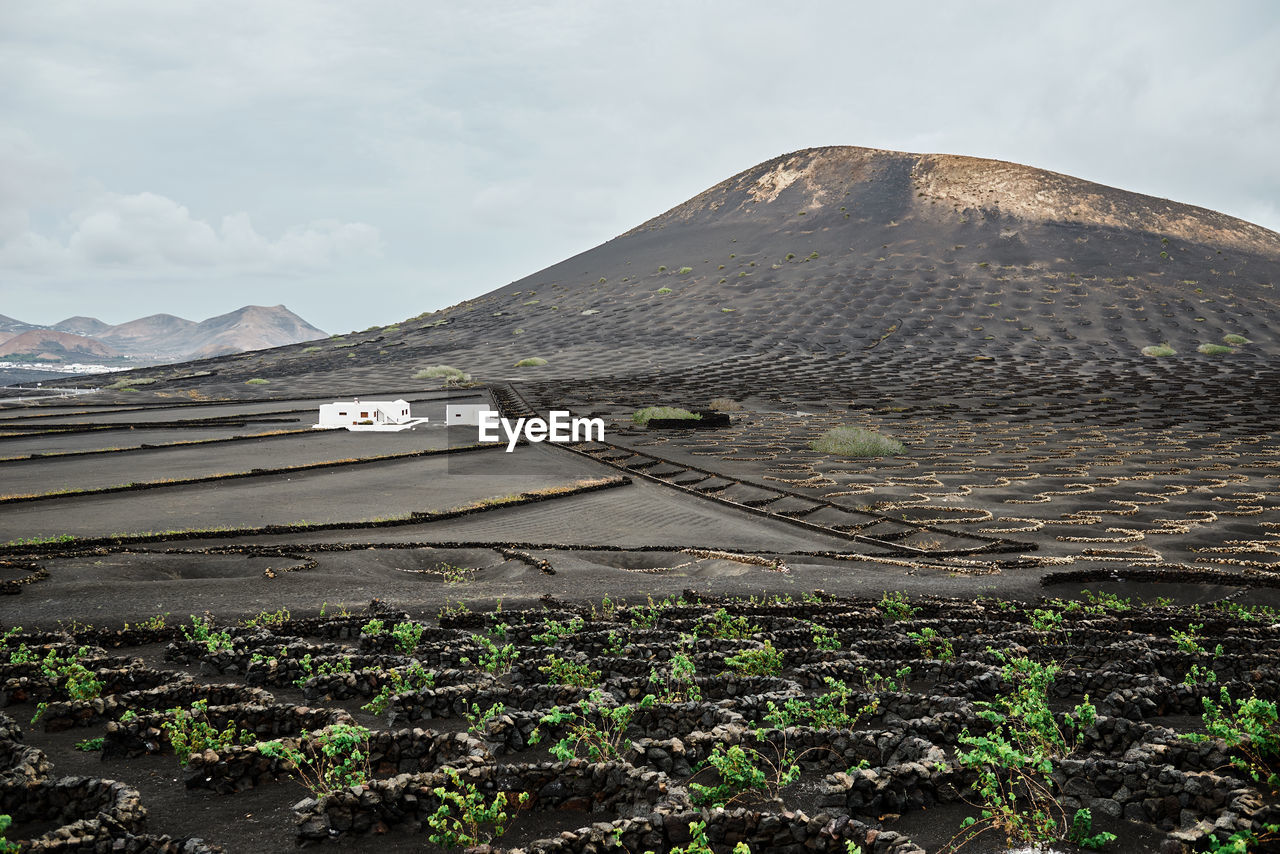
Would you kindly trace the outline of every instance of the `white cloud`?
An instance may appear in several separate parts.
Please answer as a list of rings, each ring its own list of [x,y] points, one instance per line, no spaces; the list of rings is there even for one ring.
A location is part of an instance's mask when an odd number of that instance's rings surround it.
[[[20,210],[13,220],[24,227],[0,233],[0,266],[28,270],[41,266],[69,270],[115,269],[143,274],[170,269],[240,272],[292,273],[319,270],[354,259],[376,257],[383,251],[379,231],[369,224],[321,220],[289,228],[273,241],[256,231],[248,213],[240,212],[224,216],[218,228],[192,215],[188,208],[160,194],[145,192],[134,194],[101,194],[71,216],[73,226],[64,243],[26,228],[27,220]]]
[[[1113,3],[1097,0],[1051,6],[991,0],[963,4],[818,2],[792,8],[761,0],[607,3],[584,0],[497,0],[487,4],[317,0],[185,4],[152,0],[10,3],[0,18],[0,114],[58,153],[44,152],[26,136],[0,134],[0,268],[58,274],[0,277],[0,311],[41,313],[56,291],[148,305],[169,270],[220,283],[218,298],[230,299],[231,273],[259,271],[271,289],[297,287],[300,312],[325,324],[385,322],[475,295],[606,240],[756,162],[809,145],[844,144],[998,157],[1237,214],[1276,227],[1280,161],[1271,154],[1280,128],[1277,6],[1265,4]],[[372,288],[352,306],[348,259],[376,259],[359,274]],[[179,313],[198,288],[175,289],[167,309]],[[104,190],[75,175],[111,176]]]

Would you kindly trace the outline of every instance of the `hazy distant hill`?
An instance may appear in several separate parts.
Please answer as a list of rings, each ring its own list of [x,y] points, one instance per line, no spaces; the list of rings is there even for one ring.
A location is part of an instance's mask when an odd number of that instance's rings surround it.
[[[108,327],[95,337],[126,352],[137,354],[153,354],[157,355],[184,354],[190,350],[184,340],[187,332],[196,326],[195,322],[168,314],[156,314]]]
[[[23,332],[0,343],[0,358],[15,361],[29,360],[67,362],[92,362],[116,358],[122,355],[118,350],[96,339],[53,330],[37,329]]]
[[[281,304],[273,307],[247,306],[199,323],[169,314],[155,314],[112,326],[94,317],[78,316],[68,318],[49,328],[40,327],[0,315],[0,350],[11,355],[44,353],[43,361],[79,361],[127,357],[149,361],[171,361],[229,354],[250,350],[275,347],[325,337],[326,333],[308,323]],[[5,341],[21,334],[25,337],[20,342]]]
[[[12,335],[37,327],[4,315],[0,315],[0,341],[6,335]]]
[[[51,328],[55,330],[93,337],[98,336],[112,328],[109,324],[95,318],[80,316],[75,316],[54,324]]]
[[[281,305],[271,307],[247,306],[232,312],[202,321],[187,333],[186,340],[191,348],[188,355],[192,357],[208,357],[259,349],[265,349],[324,337],[325,333]]]

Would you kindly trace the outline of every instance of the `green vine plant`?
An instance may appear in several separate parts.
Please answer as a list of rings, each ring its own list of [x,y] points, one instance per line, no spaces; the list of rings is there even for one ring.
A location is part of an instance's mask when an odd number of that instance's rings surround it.
[[[1051,775],[1054,760],[1067,756],[1080,732],[1093,724],[1097,712],[1087,698],[1059,724],[1048,703],[1048,690],[1060,669],[1058,664],[1044,664],[1025,657],[1012,657],[988,647],[988,652],[1003,665],[1003,678],[1008,688],[996,701],[976,703],[978,716],[992,725],[989,734],[973,736],[966,727],[957,740],[965,749],[957,753],[959,765],[974,769],[979,775],[974,787],[978,798],[979,817],[967,817],[943,851],[954,851],[988,831],[1002,835],[1009,846],[1039,847],[1049,842],[1067,840],[1086,847],[1099,848],[1114,840],[1114,833],[1091,833],[1091,813],[1079,809],[1070,821],[1054,795]]]
[[[478,703],[473,703],[468,707],[464,706],[463,716],[468,722],[468,733],[479,738],[484,738],[488,732],[490,725],[504,714],[506,710],[504,704],[498,702],[482,712]]]
[[[1202,719],[1207,733],[1182,734],[1182,738],[1198,743],[1218,738],[1238,754],[1230,758],[1230,765],[1267,790],[1272,794],[1280,790],[1280,773],[1275,769],[1280,758],[1280,724],[1278,720],[1277,704],[1254,696],[1246,699],[1233,700],[1227,687],[1222,686],[1217,699],[1210,697],[1202,697]]]
[[[582,630],[585,624],[583,618],[575,617],[567,623],[561,623],[557,621],[548,621],[545,625],[545,631],[531,636],[531,640],[535,642],[550,645],[558,643],[562,640],[570,638]]]
[[[547,664],[538,668],[540,672],[546,674],[552,683],[561,684],[585,688],[592,688],[599,685],[601,677],[601,671],[593,671],[585,664],[565,659],[555,655],[550,655]]]
[[[470,640],[481,648],[481,652],[474,659],[467,657],[460,659],[464,664],[475,666],[496,677],[500,677],[510,672],[519,657],[519,652],[514,644],[510,643],[499,646],[487,635],[473,635]]]
[[[185,768],[193,754],[212,749],[216,752],[223,752],[234,745],[252,745],[257,739],[251,730],[238,728],[234,720],[230,720],[221,731],[209,722],[207,700],[198,700],[191,704],[190,709],[173,708],[167,713],[172,717],[162,724],[162,729],[172,746],[180,764]]]
[[[41,673],[56,689],[59,685],[71,701],[90,701],[99,698],[104,683],[97,677],[96,673],[83,665],[80,660],[89,657],[89,648],[82,646],[65,659],[52,649],[40,662]],[[40,702],[30,723],[35,724],[43,717],[48,707],[48,702]]]
[[[950,640],[942,636],[932,627],[925,627],[918,631],[907,632],[907,636],[917,644],[924,658],[942,661],[949,661],[954,660],[955,656],[954,648]]]
[[[841,642],[837,634],[833,629],[821,625],[817,623],[811,623],[813,630],[812,640],[815,648],[827,651],[839,651],[842,647]]]
[[[682,607],[688,604],[683,597],[668,596],[656,603],[650,595],[647,606],[641,606],[634,609],[627,609],[632,612],[629,621],[632,628],[654,628],[662,614],[666,610],[677,607]]]
[[[244,621],[244,625],[249,628],[260,626],[268,626],[279,628],[283,626],[292,617],[290,611],[286,608],[282,608],[274,612],[261,611],[255,616]],[[163,627],[163,619],[162,617],[160,627]]]
[[[1170,628],[1172,638],[1180,651],[1198,659],[1211,656],[1215,658],[1224,655],[1223,645],[1218,643],[1212,653],[1200,643],[1198,633],[1203,627],[1203,623],[1189,625],[1186,632]],[[1193,660],[1182,682],[1189,686],[1216,683],[1217,677],[1211,665],[1212,658],[1209,666],[1202,665],[1199,660]]]
[[[603,652],[606,656],[623,657],[627,646],[627,641],[624,635],[620,632],[610,630],[606,635],[606,642]]]
[[[751,624],[745,616],[731,616],[725,608],[721,608],[711,614],[708,626],[708,637],[730,640],[748,639],[761,632],[760,626]]]
[[[736,654],[726,657],[725,662],[735,673],[745,676],[775,676],[781,673],[783,665],[783,658],[782,653],[774,649],[770,641],[766,639],[762,647],[743,650]]]
[[[16,854],[20,849],[20,845],[7,839],[7,832],[12,823],[12,819],[10,815],[6,814],[0,814],[0,854]]]
[[[313,678],[318,675],[328,675],[353,672],[350,658],[344,656],[331,658],[321,662],[316,666],[310,653],[306,653],[299,661],[301,675],[292,681],[296,687],[302,688]],[[250,663],[263,663],[269,666],[277,666],[279,659],[288,658],[287,648],[282,647],[278,657],[255,654],[250,658]]]
[[[424,625],[411,621],[397,623],[391,630],[391,635],[394,640],[397,651],[403,655],[409,655],[415,651],[425,629]]]
[[[910,621],[917,611],[909,602],[908,595],[900,591],[885,591],[879,603],[879,607],[887,619],[893,622]]]
[[[382,671],[385,678],[380,687],[379,692],[367,703],[360,708],[375,715],[385,714],[393,697],[400,694],[435,687],[435,674],[425,669],[419,661],[415,660],[402,672],[398,670]]]
[[[282,759],[292,765],[301,783],[318,799],[337,790],[365,784],[369,778],[369,730],[359,725],[337,723],[313,733],[303,731],[300,742],[280,739],[260,743],[257,748],[262,755]]]
[[[710,767],[715,769],[719,782],[711,785],[690,781],[688,786],[693,804],[715,808],[725,808],[732,804],[748,800],[752,796],[777,799],[782,789],[799,778],[801,771],[794,751],[774,746],[777,755],[771,759],[755,748],[718,743],[695,775]]]
[[[208,616],[199,617],[190,615],[191,626],[179,626],[179,630],[187,641],[203,645],[210,654],[233,649],[234,644],[228,631],[213,631],[213,620]]]
[[[700,688],[695,684],[696,668],[688,649],[694,638],[690,635],[681,635],[679,646],[666,666],[651,668],[650,681],[658,686],[656,701],[666,703],[700,702],[702,697]]]
[[[566,727],[566,734],[547,749],[560,761],[567,761],[583,755],[593,762],[605,762],[619,758],[628,742],[626,734],[637,708],[649,708],[654,702],[653,695],[648,695],[637,705],[607,705],[604,692],[598,689],[592,691],[589,697],[569,706],[557,706],[539,720],[539,726],[530,734],[529,743],[533,746],[542,742],[541,726]]]
[[[706,821],[700,820],[689,823],[690,840],[689,845],[671,848],[668,854],[714,854],[706,833]],[[750,846],[746,843],[739,841],[732,850],[730,854],[752,854]],[[847,841],[845,850],[846,854],[863,854],[863,849],[851,841]],[[655,854],[650,851],[645,854]]]
[[[507,792],[497,792],[490,801],[472,783],[463,781],[457,770],[447,767],[442,770],[448,779],[447,784],[433,788],[433,792],[440,801],[439,808],[427,817],[426,823],[431,831],[429,838],[432,843],[447,849],[459,847],[469,848],[490,843],[504,835],[511,817],[507,808],[524,806],[530,795],[524,792],[514,796]]]
[[[780,708],[773,700],[767,701],[765,723],[779,730],[795,726],[809,726],[816,729],[854,729],[860,721],[876,716],[880,708],[882,694],[897,692],[902,682],[911,672],[909,665],[896,670],[894,677],[885,677],[862,670],[865,687],[871,695],[870,699],[850,711],[850,707],[856,695],[855,691],[847,684],[831,677],[823,677],[828,691],[808,700],[789,698]]]
[[[1070,642],[1071,632],[1063,629],[1064,617],[1063,612],[1037,608],[1033,610],[1030,616],[1030,622],[1032,629],[1046,635],[1046,641],[1052,641],[1056,643]]]

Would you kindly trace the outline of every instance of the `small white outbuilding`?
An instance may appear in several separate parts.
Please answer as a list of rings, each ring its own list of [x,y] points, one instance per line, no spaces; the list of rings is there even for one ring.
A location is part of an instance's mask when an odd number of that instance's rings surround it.
[[[402,399],[391,401],[364,401],[356,398],[351,401],[339,401],[320,405],[318,423],[314,426],[318,429],[329,429],[344,428],[354,431],[395,431],[409,429],[427,422],[427,418],[412,418],[410,403]]]
[[[493,407],[487,404],[446,404],[446,426],[479,426],[484,413],[493,410]]]

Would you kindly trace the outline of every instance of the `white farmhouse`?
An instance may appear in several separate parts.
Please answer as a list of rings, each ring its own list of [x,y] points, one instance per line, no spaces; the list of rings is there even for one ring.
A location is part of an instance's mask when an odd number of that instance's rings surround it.
[[[352,431],[397,431],[412,428],[427,422],[427,418],[412,418],[410,410],[410,404],[401,398],[391,401],[363,401],[356,398],[351,401],[337,401],[319,406],[319,422],[314,426],[318,429],[328,429],[345,428]]]

